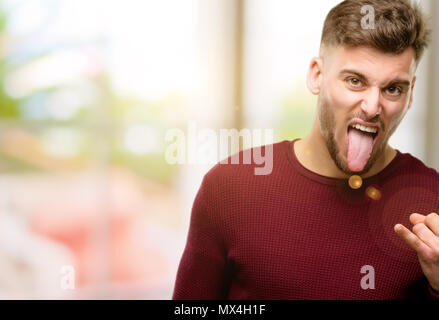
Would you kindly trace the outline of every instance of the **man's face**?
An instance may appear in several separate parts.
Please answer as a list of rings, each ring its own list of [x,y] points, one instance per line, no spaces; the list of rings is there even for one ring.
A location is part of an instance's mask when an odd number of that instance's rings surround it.
[[[365,47],[355,47],[339,46],[325,49],[320,84],[320,89],[318,107],[318,113],[321,132],[332,158],[339,169],[348,174],[363,174],[369,171],[375,162],[383,153],[389,139],[403,118],[411,104],[416,69],[415,52],[411,47],[399,55],[383,53],[374,49]]]

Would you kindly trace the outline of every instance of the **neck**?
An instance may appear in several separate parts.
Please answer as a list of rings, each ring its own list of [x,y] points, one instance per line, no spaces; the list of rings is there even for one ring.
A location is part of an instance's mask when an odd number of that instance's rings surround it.
[[[294,145],[294,151],[299,162],[307,169],[320,175],[334,178],[345,179],[349,178],[350,176],[339,169],[335,164],[328,150],[317,121],[316,120],[310,134],[302,140],[297,141]],[[377,174],[385,168],[393,159],[396,156],[397,152],[387,144],[382,154],[376,161],[369,171],[361,177],[366,178]]]

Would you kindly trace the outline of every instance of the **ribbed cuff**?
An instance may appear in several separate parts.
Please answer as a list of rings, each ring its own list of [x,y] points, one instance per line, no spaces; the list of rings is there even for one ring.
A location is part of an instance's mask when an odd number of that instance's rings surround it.
[[[434,290],[431,286],[432,285],[428,284],[428,290],[431,296],[435,299],[439,299],[439,292]]]

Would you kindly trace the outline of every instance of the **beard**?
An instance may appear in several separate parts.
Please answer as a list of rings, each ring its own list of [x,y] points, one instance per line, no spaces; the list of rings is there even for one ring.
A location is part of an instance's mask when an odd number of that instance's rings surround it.
[[[378,147],[374,153],[372,150],[372,154],[362,171],[354,172],[349,169],[347,161],[347,154],[344,158],[340,152],[339,146],[336,141],[335,136],[336,123],[334,113],[333,113],[329,104],[324,98],[324,94],[319,96],[318,109],[318,113],[321,132],[327,148],[332,159],[337,167],[343,172],[348,175],[362,175],[367,173],[373,166],[383,153],[389,139],[402,119],[402,116],[397,125],[395,125]],[[373,119],[365,119],[365,117],[357,114],[350,116],[347,122],[354,118],[358,118],[368,122],[376,122],[380,123],[380,134],[385,134],[384,125],[383,121],[378,116]],[[347,126],[345,130],[348,130]]]

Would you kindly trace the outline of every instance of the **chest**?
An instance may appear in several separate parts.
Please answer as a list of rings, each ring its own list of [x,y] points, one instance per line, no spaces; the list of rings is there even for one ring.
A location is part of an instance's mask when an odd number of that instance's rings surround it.
[[[237,237],[234,246],[229,247],[228,257],[234,267],[234,279],[231,289],[231,295],[234,291],[244,295],[239,298],[273,297],[283,299],[372,299],[391,298],[397,296],[421,280],[422,274],[415,254],[395,237],[390,223],[377,212],[373,205],[347,207],[332,206],[330,201],[325,210],[317,211],[303,203],[296,203],[293,207],[282,206],[275,212],[256,210],[251,220],[244,219],[240,230],[232,234]]]

